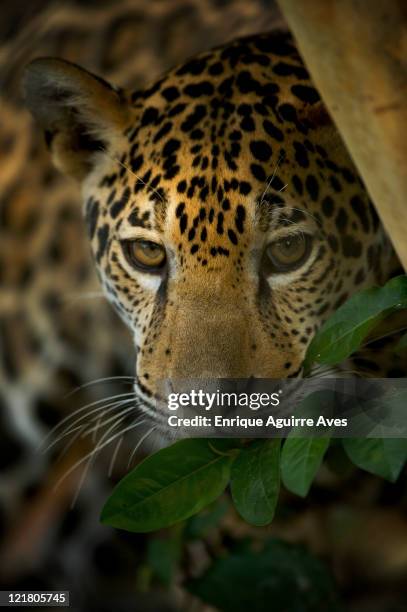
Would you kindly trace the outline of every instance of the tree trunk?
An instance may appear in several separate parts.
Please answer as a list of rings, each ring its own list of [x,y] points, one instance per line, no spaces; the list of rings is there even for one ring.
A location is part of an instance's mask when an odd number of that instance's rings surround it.
[[[407,111],[407,3],[402,0],[278,0],[283,13],[297,41],[305,62],[350,152],[404,267],[407,271]]]

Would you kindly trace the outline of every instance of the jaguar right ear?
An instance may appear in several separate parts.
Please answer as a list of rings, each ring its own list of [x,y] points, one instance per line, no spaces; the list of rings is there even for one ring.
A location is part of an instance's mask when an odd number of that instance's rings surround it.
[[[122,91],[115,88],[105,81],[82,68],[64,60],[49,58],[41,58],[33,61],[26,67],[23,78],[23,88],[27,105],[35,118],[44,130],[46,141],[51,151],[55,165],[64,172],[80,180],[84,178],[92,168],[96,153],[106,149],[112,154],[121,139],[130,115],[130,108]]]

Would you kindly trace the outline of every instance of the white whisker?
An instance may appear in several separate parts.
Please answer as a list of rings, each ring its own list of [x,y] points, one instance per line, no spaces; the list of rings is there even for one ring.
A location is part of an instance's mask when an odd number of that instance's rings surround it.
[[[271,176],[270,179],[267,180],[266,187],[260,199],[260,204],[261,206],[266,196],[267,192],[271,185],[276,175],[277,170],[280,164],[283,160],[284,159],[284,155],[280,155],[276,163],[275,167]]]
[[[134,382],[134,376],[112,376],[110,377],[106,377],[93,380],[83,384],[74,389],[64,396],[65,400],[79,391],[90,386],[106,382],[115,382],[119,380],[128,380]]]
[[[73,473],[80,465],[86,461],[88,462],[81,475],[75,495],[71,504],[71,508],[73,508],[78,498],[80,491],[88,473],[91,466],[93,462],[92,458],[96,456],[99,449],[103,448],[103,444],[101,447],[100,445],[104,438],[110,434],[120,422],[118,419],[118,422],[114,423],[110,429],[102,436],[96,448],[79,460],[65,472],[65,474],[56,482],[55,489],[59,487],[69,475]]]
[[[108,440],[104,441],[107,436],[120,424],[121,420],[120,419],[110,427],[103,435],[95,449],[92,450],[79,460],[72,466],[67,471],[58,481],[55,486],[56,487],[60,486],[65,479],[81,465],[86,461],[97,455],[100,451],[111,443],[115,439],[120,435],[124,435],[125,433],[138,426],[145,422],[145,420],[139,421],[138,420],[134,423],[110,437]]]
[[[284,208],[288,210],[290,210],[297,211],[309,216],[310,217],[314,220],[317,225],[322,225],[320,221],[318,221],[318,219],[308,211],[304,209],[297,208],[292,206],[285,206]]]
[[[61,433],[45,448],[43,452],[46,453],[62,439],[66,437],[78,429],[86,427],[87,423],[86,419],[91,415],[103,411],[110,411],[119,407],[125,403],[131,402],[135,401],[133,397],[129,398],[130,399],[116,401],[109,404],[100,406],[94,409],[87,414],[82,416],[73,423],[71,424]],[[100,417],[97,416],[90,420],[95,420]],[[82,421],[83,421],[82,425],[75,426]]]
[[[144,440],[159,426],[155,425],[143,435],[133,450],[130,456],[128,463],[127,468],[129,468],[134,457]]]
[[[76,410],[68,415],[63,419],[54,427],[49,431],[41,442],[40,447],[46,442],[48,438],[56,433],[61,427],[79,414],[94,406],[97,406],[106,402],[120,398],[135,396],[134,390],[132,393],[119,394],[98,400],[92,402]],[[104,408],[99,406],[99,407],[80,417],[73,423],[69,426],[73,426],[81,420],[90,414],[94,413],[93,412]]]
[[[81,426],[76,429],[80,430],[71,438],[60,452],[58,455],[58,461],[62,459],[73,445],[80,437],[83,430],[83,426]]]
[[[120,414],[123,416],[128,413],[134,410],[136,406],[132,405],[129,407],[121,410]],[[91,429],[87,429],[86,431],[86,435],[88,435],[95,431],[95,430],[99,429],[100,425],[99,421],[100,421],[102,417],[100,417],[97,424],[93,427]],[[115,415],[111,417],[103,422],[102,427],[104,427],[109,423],[116,419],[118,415],[119,414],[115,414]],[[124,403],[119,407],[123,406],[129,402]]]
[[[122,435],[118,442],[113,453],[111,461],[109,467],[108,471],[108,475],[109,479],[112,476],[114,465],[121,445],[123,441],[123,437]]]

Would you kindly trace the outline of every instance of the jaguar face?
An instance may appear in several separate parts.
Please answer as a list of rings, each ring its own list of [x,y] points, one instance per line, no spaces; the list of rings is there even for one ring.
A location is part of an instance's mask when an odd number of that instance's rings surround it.
[[[44,128],[57,166],[80,180],[94,259],[107,296],[132,331],[137,352],[136,369],[138,389],[145,399],[158,394],[162,379],[209,378],[280,378],[300,376],[306,348],[319,325],[354,291],[379,279],[386,256],[387,242],[358,175],[307,74],[290,36],[273,32],[243,39],[205,54],[170,72],[146,91],[131,93],[116,89],[76,66],[57,60],[37,60],[28,67],[25,82],[27,102]]]

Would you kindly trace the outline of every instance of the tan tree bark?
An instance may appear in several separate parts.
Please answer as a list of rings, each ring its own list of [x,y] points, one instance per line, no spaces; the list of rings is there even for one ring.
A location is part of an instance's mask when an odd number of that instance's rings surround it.
[[[296,39],[306,64],[354,160],[405,269],[407,270],[407,25],[407,0],[277,0]]]

